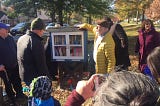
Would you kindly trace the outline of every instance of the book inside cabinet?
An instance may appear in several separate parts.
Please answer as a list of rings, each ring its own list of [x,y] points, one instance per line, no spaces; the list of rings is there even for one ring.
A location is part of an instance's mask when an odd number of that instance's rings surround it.
[[[86,46],[85,48],[86,42],[86,37],[84,35],[84,31],[81,31],[77,32],[53,32],[51,33],[52,47],[52,57],[54,61],[64,61],[68,60],[73,61],[81,61],[85,59],[86,55]]]

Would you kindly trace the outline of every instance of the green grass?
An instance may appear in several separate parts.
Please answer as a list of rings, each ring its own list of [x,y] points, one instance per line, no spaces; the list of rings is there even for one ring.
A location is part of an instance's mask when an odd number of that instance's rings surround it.
[[[140,24],[136,25],[138,24],[133,24],[123,23],[121,24],[124,28],[124,29],[126,32],[128,36],[136,36],[139,34],[137,32],[140,27]],[[88,34],[88,39],[90,40],[94,39],[94,37],[93,33],[89,31]]]
[[[137,32],[140,27],[140,24],[133,24],[123,23],[121,24],[126,32],[126,33],[128,37],[128,50],[130,55],[134,56],[135,54],[134,49],[135,51],[135,44],[137,39],[138,33],[139,32]]]
[[[120,24],[122,25],[128,36],[137,36],[138,34],[138,32],[137,32],[140,27],[140,24],[133,24],[124,23]]]

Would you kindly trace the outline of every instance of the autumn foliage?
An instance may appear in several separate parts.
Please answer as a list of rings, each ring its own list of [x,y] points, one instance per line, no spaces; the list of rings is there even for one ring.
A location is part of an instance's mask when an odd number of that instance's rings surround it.
[[[147,17],[148,18],[156,20],[160,19],[160,0],[154,0],[150,5],[150,6],[147,10],[146,8],[145,14]]]

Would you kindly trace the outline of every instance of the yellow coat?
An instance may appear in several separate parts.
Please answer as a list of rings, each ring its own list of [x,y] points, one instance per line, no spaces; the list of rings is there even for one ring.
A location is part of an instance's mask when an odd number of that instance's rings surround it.
[[[96,60],[96,73],[104,74],[108,73],[114,68],[115,64],[115,45],[114,41],[110,32],[108,32],[103,38],[101,42],[98,47],[96,58],[97,62]],[[88,30],[93,32],[95,35],[95,41],[97,38],[96,29],[97,28],[89,24],[85,23],[81,25],[80,28],[84,28]]]

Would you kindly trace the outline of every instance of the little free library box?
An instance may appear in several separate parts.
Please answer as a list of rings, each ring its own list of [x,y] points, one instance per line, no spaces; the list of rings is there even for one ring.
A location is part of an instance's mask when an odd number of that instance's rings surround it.
[[[55,61],[87,61],[87,40],[88,34],[86,30],[79,30],[78,28],[72,27],[61,27],[59,28],[55,28],[48,30],[50,33],[51,39],[52,45],[51,43],[52,53],[52,60]]]

